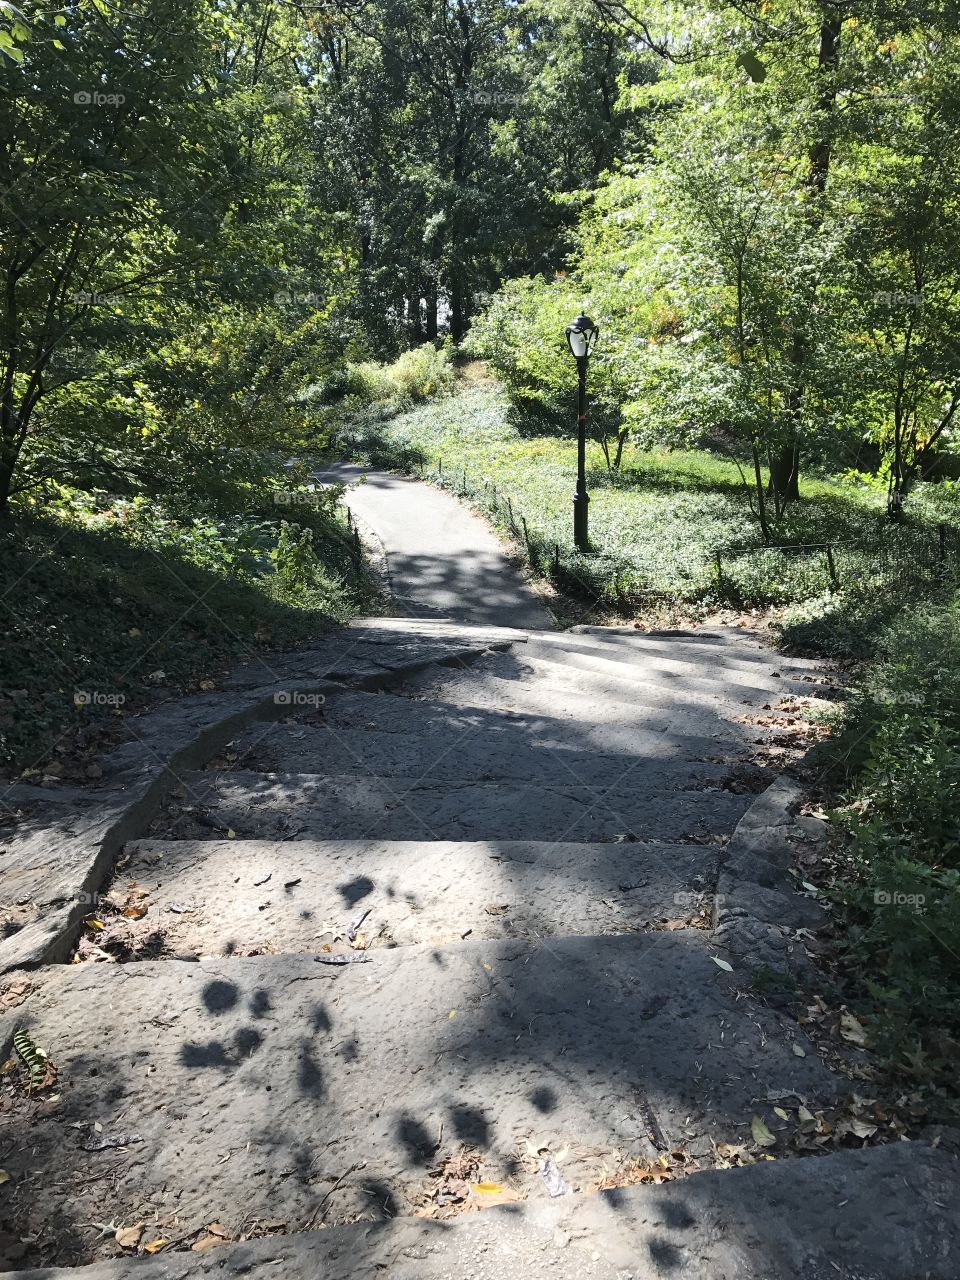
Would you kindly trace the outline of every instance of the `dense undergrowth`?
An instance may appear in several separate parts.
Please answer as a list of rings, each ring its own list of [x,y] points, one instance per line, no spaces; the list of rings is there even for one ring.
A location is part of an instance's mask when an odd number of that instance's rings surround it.
[[[68,490],[48,495],[42,506],[21,506],[0,527],[3,548],[0,582],[6,637],[0,656],[0,762],[20,774],[67,773],[104,731],[121,732],[124,717],[153,701],[204,686],[228,663],[294,645],[371,606],[371,586],[333,491],[314,490],[296,478],[279,480],[262,498],[239,494],[236,514],[227,514],[193,497],[165,503]]]

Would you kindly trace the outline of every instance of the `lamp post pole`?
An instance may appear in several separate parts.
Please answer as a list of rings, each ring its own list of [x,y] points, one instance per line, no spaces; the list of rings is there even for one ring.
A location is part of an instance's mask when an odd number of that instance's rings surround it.
[[[577,357],[578,385],[578,410],[577,469],[576,491],[573,498],[574,520],[574,542],[578,550],[584,551],[589,549],[588,526],[588,516],[589,496],[587,492],[585,470],[586,420],[586,376],[588,357],[584,355]]]
[[[588,361],[597,340],[598,328],[589,318],[581,313],[566,329],[566,335],[570,349],[576,361],[578,376],[578,402],[577,471],[576,489],[573,500],[574,518],[574,543],[579,551],[589,551],[588,514],[589,497],[587,492],[585,470],[586,420],[586,378]]]

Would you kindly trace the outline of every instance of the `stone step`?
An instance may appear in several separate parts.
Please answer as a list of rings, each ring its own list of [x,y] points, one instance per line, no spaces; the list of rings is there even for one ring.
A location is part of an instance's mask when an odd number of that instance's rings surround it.
[[[795,667],[789,659],[761,651],[756,656],[724,651],[706,654],[702,650],[680,650],[672,648],[662,653],[641,649],[634,645],[613,646],[594,643],[590,637],[571,637],[565,634],[530,638],[524,645],[510,650],[518,660],[540,659],[571,668],[645,683],[715,690],[719,679],[735,694],[741,686],[748,690],[763,690],[775,696],[820,696],[833,691],[834,683],[828,675]]]
[[[265,775],[249,771],[187,772],[151,830],[152,835],[196,840],[210,834],[209,819],[240,837],[256,839],[329,838],[443,840],[511,839],[592,842],[627,836],[644,840],[682,841],[730,833],[754,797],[719,789],[730,773],[724,765],[690,764],[674,774],[672,785],[653,788],[643,760],[629,762],[605,787],[583,786],[567,772],[551,783],[443,781],[401,776],[383,778],[361,772],[339,775],[299,774]]]
[[[843,1151],[816,1159],[763,1162],[722,1172],[713,1171],[661,1185],[619,1187],[593,1195],[531,1196],[530,1200],[476,1212],[479,1196],[446,1221],[404,1217],[225,1244],[206,1253],[164,1251],[157,1257],[103,1262],[88,1268],[17,1271],[10,1280],[128,1280],[135,1264],[138,1280],[192,1280],[199,1275],[252,1280],[352,1280],[379,1275],[394,1280],[528,1280],[536,1275],[579,1280],[857,1280],[955,1280],[960,1243],[957,1157],[923,1143],[899,1143],[860,1151]]]
[[[437,1162],[476,1151],[467,1180],[505,1182],[520,1196],[543,1196],[537,1161],[550,1152],[571,1190],[586,1190],[644,1158],[680,1151],[709,1168],[715,1141],[749,1145],[753,1114],[768,1123],[781,1155],[794,1131],[800,1098],[813,1109],[849,1091],[850,1081],[831,1074],[799,1025],[748,997],[750,974],[720,969],[700,931],[688,931],[531,942],[507,939],[379,951],[360,962],[337,967],[312,956],[267,956],[182,962],[61,966],[31,973],[28,1001],[2,1015],[0,1049],[6,1053],[15,1025],[24,1026],[58,1071],[56,1100],[4,1099],[4,1212],[12,1234],[31,1243],[23,1264],[90,1262],[110,1242],[96,1225],[106,1212],[116,1224],[149,1223],[185,1248],[215,1222],[235,1236],[281,1223],[288,1230],[412,1212],[427,1203]],[[779,1120],[772,1106],[787,1110],[793,1121]]]
[[[722,627],[644,631],[630,625],[616,626],[603,626],[580,624],[562,633],[563,637],[585,638],[593,642],[607,644],[611,647],[645,645],[668,647],[684,645],[707,651],[724,649],[747,656],[760,655],[776,665],[782,660],[796,667],[819,671],[824,665],[823,660],[783,655],[766,641],[760,632],[744,628]]]
[[[375,719],[356,729],[338,724],[330,716],[289,723],[258,723],[234,742],[210,767],[239,767],[260,772],[345,774],[363,768],[380,778],[403,776],[448,781],[497,780],[551,783],[575,782],[592,787],[607,788],[635,763],[643,767],[645,783],[657,788],[668,786],[692,764],[710,763],[710,770],[696,770],[715,777],[719,760],[717,740],[664,733],[637,734],[629,757],[621,753],[583,751],[554,742],[531,741],[522,726],[505,717],[501,727],[436,726],[418,731],[378,731]],[[774,777],[768,770],[753,769],[742,763],[750,753],[735,749],[722,757],[736,767],[729,780],[758,792]],[[426,709],[430,704],[414,701],[415,710]]]
[[[588,721],[630,716],[641,723],[649,709],[664,709],[707,718],[773,710],[781,702],[797,703],[800,699],[814,709],[833,704],[811,694],[809,686],[771,679],[765,683],[732,684],[703,670],[696,676],[671,675],[645,680],[640,673],[656,674],[646,668],[606,662],[603,670],[568,665],[561,659],[551,660],[535,657],[526,649],[486,655],[469,667],[433,668],[405,679],[398,689],[409,694],[419,693],[447,701],[530,710],[548,708],[555,714],[571,714],[561,709],[567,701]]]
[[[92,941],[138,958],[318,951],[325,945],[345,951],[348,927],[364,911],[370,912],[359,927],[371,950],[398,945],[455,943],[464,938],[541,938],[579,934],[618,934],[696,921],[708,925],[721,848],[717,845],[585,844],[500,841],[470,843],[399,841],[200,841],[140,840],[126,846],[127,858],[115,879],[110,900],[127,900],[135,884],[136,904],[148,908],[141,920],[105,915],[110,927]]]
[[[510,708],[431,700],[424,695],[406,696],[395,693],[344,693],[329,698],[319,714],[299,714],[297,724],[326,725],[339,732],[350,731],[408,734],[437,739],[439,754],[442,743],[475,735],[477,740],[492,742],[494,735],[512,734],[515,741],[524,741],[539,749],[580,751],[586,754],[668,757],[674,755],[689,760],[743,758],[757,747],[789,739],[790,729],[767,723],[758,724],[748,715],[741,721],[668,707],[624,714],[616,718],[583,721],[545,711],[528,713]],[[771,717],[761,712],[764,722]]]

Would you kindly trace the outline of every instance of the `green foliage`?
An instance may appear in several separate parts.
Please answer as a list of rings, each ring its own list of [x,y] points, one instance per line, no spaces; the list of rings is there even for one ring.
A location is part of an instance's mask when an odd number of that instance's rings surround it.
[[[960,810],[956,802],[960,780],[960,598],[902,615],[880,634],[877,659],[850,701],[832,750],[835,766],[848,777],[848,805],[837,816],[849,836],[849,868],[836,891],[846,916],[842,937],[850,974],[858,975],[876,1011],[876,1037],[898,1065],[923,1076],[955,1083],[956,1041],[960,1036]]]
[[[7,641],[0,653],[0,759],[6,766],[37,771],[51,758],[89,740],[106,723],[121,729],[123,717],[164,693],[196,690],[199,681],[267,646],[287,647],[350,617],[360,607],[371,607],[371,588],[362,567],[357,566],[346,526],[334,507],[335,496],[296,486],[268,493],[245,514],[228,516],[182,504],[176,509],[141,498],[128,500],[64,490],[40,512],[25,509],[0,527],[3,550],[0,591],[5,600]],[[294,506],[299,524],[294,528],[281,517]]]
[[[567,567],[564,587],[616,609],[638,609],[644,602],[725,603],[759,606],[809,600],[818,619],[844,594],[832,589],[829,564],[823,550],[801,555],[766,546],[742,494],[749,483],[738,464],[704,451],[626,450],[619,473],[609,471],[599,445],[589,445],[590,530],[595,553],[583,556],[573,551],[570,500],[577,463],[574,440],[541,435],[532,438],[510,421],[508,402],[498,388],[467,386],[456,395],[395,416],[361,412],[342,426],[338,444],[349,453],[381,464],[423,467],[447,484],[465,492],[516,537],[509,518],[526,517],[528,538],[518,539],[543,572],[550,573],[556,544]],[[842,587],[852,588],[880,566],[879,556],[870,549],[883,523],[883,494],[855,483],[809,481],[812,501],[790,508],[780,526],[784,543],[838,543],[833,563]],[[906,565],[937,542],[931,509],[929,527],[921,523],[882,543]]]
[[[368,362],[347,365],[344,371],[335,376],[331,387],[325,390],[324,399],[340,399],[344,411],[349,413],[365,406],[377,406],[396,412],[448,393],[454,385],[455,375],[450,345],[435,347],[430,343],[406,351],[391,364]]]

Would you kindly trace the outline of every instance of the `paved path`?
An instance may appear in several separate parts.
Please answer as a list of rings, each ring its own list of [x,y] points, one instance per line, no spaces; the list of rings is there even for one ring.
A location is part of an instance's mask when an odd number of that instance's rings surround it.
[[[413,479],[343,463],[332,463],[316,476],[321,482],[352,484],[347,504],[380,540],[387,557],[391,590],[405,617],[441,617],[474,624],[541,630],[550,629],[556,624],[507,555],[489,526],[449,494]]]
[[[861,1151],[856,1128],[883,1125],[863,1052],[843,1044],[801,992],[810,975],[806,943],[824,922],[824,907],[795,888],[824,824],[794,821],[771,781],[791,758],[796,711],[824,691],[817,663],[775,654],[741,630],[644,633],[624,628],[555,630],[482,522],[430,487],[377,473],[354,493],[355,507],[386,543],[404,607],[429,616],[359,620],[314,652],[297,652],[266,686],[256,721],[223,707],[231,727],[136,824],[79,938],[72,963],[47,964],[0,979],[0,1058],[7,1057],[18,1026],[49,1056],[34,1084],[16,1058],[0,1077],[0,1269],[43,1266],[23,1280],[327,1279],[458,1280],[897,1280],[956,1280],[960,1241],[956,1155],[915,1140]],[[483,627],[435,618],[438,607]],[[253,662],[240,679],[266,678]]]

